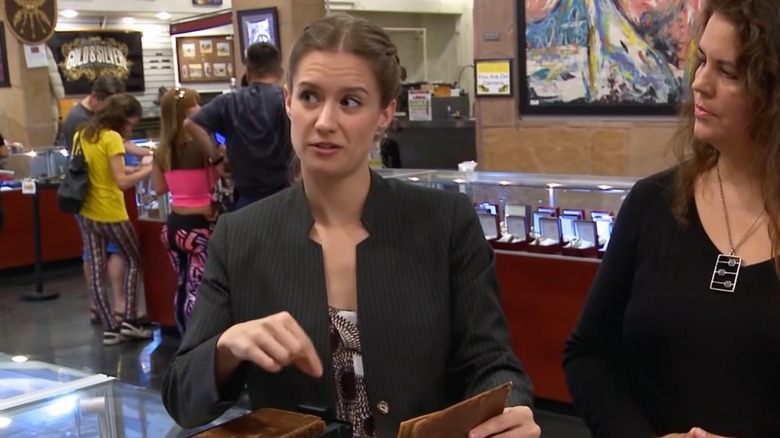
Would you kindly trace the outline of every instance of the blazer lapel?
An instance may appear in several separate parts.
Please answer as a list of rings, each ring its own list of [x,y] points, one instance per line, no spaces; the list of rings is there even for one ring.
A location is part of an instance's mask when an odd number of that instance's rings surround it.
[[[369,233],[369,237],[358,245],[356,253],[357,286],[358,300],[358,316],[365,374],[369,380],[383,375],[383,369],[386,375],[388,361],[393,359],[393,353],[387,344],[387,336],[402,336],[395,329],[393,310],[400,308],[395,301],[391,280],[399,275],[398,257],[399,251],[397,247],[402,225],[393,221],[394,192],[386,180],[372,171],[371,188],[363,211],[363,223]],[[376,381],[368,385],[375,387]],[[369,398],[372,393],[369,387]]]
[[[322,248],[308,237],[314,221],[305,195],[303,185],[299,182],[292,187],[287,208],[289,216],[284,228],[289,231],[284,233],[287,240],[285,260],[296,260],[287,270],[285,277],[289,290],[280,292],[288,295],[287,303],[289,311],[310,338],[323,365],[323,376],[319,379],[304,379],[298,393],[309,398],[304,404],[314,407],[326,408],[334,416],[335,394],[333,386],[330,338],[330,325],[328,313],[327,295]]]

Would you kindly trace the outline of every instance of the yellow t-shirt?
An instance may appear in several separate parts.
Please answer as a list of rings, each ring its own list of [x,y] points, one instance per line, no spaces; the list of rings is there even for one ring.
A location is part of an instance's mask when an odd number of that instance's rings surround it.
[[[126,153],[123,140],[120,134],[115,131],[106,129],[100,132],[97,142],[90,142],[83,138],[81,145],[88,167],[89,187],[85,201],[80,212],[82,216],[97,222],[115,223],[129,220],[123,193],[115,181],[110,167],[110,158],[117,155],[122,156]],[[74,149],[78,143],[80,133],[75,133],[74,138]]]

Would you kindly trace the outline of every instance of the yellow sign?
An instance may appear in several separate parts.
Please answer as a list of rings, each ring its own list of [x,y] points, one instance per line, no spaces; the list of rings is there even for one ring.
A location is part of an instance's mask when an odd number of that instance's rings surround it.
[[[512,96],[512,83],[511,64],[512,60],[508,59],[500,60],[481,60],[475,61],[476,81],[476,96]]]

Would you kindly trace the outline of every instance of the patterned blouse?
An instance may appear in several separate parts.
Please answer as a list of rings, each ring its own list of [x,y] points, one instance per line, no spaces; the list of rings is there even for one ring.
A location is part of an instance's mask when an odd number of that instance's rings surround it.
[[[350,423],[353,429],[353,438],[375,438],[375,426],[367,395],[366,384],[363,372],[362,353],[359,335],[357,313],[329,308],[329,313],[331,324],[331,341],[333,368],[333,374],[337,397],[337,417],[342,421]]]

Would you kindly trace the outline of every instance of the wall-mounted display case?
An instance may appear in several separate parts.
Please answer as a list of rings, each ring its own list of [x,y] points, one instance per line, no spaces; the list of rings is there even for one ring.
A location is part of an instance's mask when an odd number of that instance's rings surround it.
[[[468,195],[474,204],[486,237],[496,250],[517,251],[585,257],[600,257],[608,245],[615,217],[624,198],[635,182],[637,178],[483,172],[467,172],[435,170],[383,169],[378,172],[386,177],[443,190],[460,192]]]

